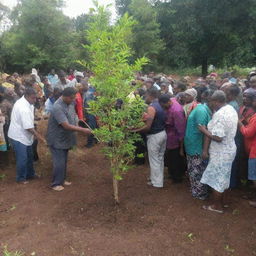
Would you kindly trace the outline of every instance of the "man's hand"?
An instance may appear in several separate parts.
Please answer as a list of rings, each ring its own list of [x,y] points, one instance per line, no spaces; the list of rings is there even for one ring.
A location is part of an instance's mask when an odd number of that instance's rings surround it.
[[[91,135],[92,133],[92,131],[90,129],[86,128],[81,128],[81,132],[87,135]]]
[[[42,137],[39,133],[37,136],[37,139],[43,143],[45,145],[47,145],[47,143],[44,137]]]

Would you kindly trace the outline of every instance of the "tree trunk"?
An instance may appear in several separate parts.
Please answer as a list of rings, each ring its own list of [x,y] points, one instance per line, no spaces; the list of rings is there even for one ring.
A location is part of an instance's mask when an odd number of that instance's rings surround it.
[[[202,61],[202,76],[205,78],[207,76],[208,70],[208,58],[206,57],[204,57]]]
[[[119,204],[119,200],[118,185],[118,180],[116,180],[113,176],[113,185],[114,195],[114,199],[116,204]]]

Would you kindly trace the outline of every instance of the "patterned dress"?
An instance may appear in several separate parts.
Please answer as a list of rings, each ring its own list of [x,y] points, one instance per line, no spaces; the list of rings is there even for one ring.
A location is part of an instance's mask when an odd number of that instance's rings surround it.
[[[231,105],[225,105],[214,114],[212,119],[208,125],[208,129],[212,135],[222,138],[222,142],[217,142],[212,140],[210,145],[209,152],[210,157],[208,165],[202,176],[201,183],[206,184],[213,188],[215,190],[221,193],[229,188],[232,164],[235,158],[236,152],[236,147],[234,138],[236,134],[238,121],[238,117],[237,113]]]

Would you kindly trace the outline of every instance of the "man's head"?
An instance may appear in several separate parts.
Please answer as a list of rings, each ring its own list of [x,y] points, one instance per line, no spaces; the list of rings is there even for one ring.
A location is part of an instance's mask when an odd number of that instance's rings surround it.
[[[80,83],[82,84],[84,92],[87,92],[89,88],[88,79],[89,78],[86,78],[82,80],[81,81]]]
[[[251,88],[256,89],[256,76],[252,76],[249,81],[249,84]]]
[[[62,90],[60,88],[56,87],[55,87],[53,91],[53,94],[52,95],[56,101],[62,94]]]
[[[18,79],[19,78],[19,74],[16,72],[14,73],[12,74],[14,75],[12,75],[14,79]]]
[[[36,75],[35,74],[31,74],[31,81],[34,83],[38,82],[36,80]]]
[[[76,90],[72,87],[68,87],[64,89],[62,93],[62,98],[64,102],[68,105],[74,102],[76,93]]]
[[[215,111],[219,109],[224,105],[225,105],[226,101],[226,96],[224,92],[220,90],[216,90],[212,95],[210,100],[211,102],[210,106],[214,111],[215,109]]]
[[[203,91],[201,95],[201,102],[209,105],[210,107],[211,101],[211,96],[214,94],[215,90],[207,89]]]
[[[170,97],[170,96],[166,94],[162,95],[159,97],[159,103],[162,107],[162,108],[167,110],[167,108],[168,110],[171,104]]]
[[[162,82],[160,86],[161,88],[161,93],[166,94],[169,92],[169,85],[167,83],[163,82],[163,84]]]
[[[74,71],[71,67],[69,70],[69,74],[72,75],[74,74]]]
[[[149,78],[153,78],[155,75],[155,73],[154,72],[150,72],[148,75]]]
[[[2,100],[4,96],[5,92],[5,90],[6,88],[1,85],[0,86],[0,100]]]
[[[66,73],[64,71],[60,71],[59,76],[59,80],[60,80],[62,84],[66,84]]]
[[[144,83],[147,89],[151,89],[152,88],[154,83],[153,79],[149,78],[147,79],[146,79]]]
[[[42,83],[46,85],[49,84],[49,80],[48,80],[47,76],[43,76],[41,82],[42,80]]]
[[[55,69],[51,69],[50,73],[51,75],[55,75]]]
[[[37,98],[37,94],[35,90],[31,87],[28,87],[25,89],[24,96],[29,103],[33,105],[34,104],[36,103]]]
[[[161,81],[161,76],[156,76],[153,78],[155,80],[153,81],[159,85]]]
[[[175,95],[181,92],[183,92],[187,89],[187,85],[184,83],[180,81],[176,82],[178,83],[174,83],[173,87],[173,91]]]
[[[236,99],[240,93],[240,88],[236,85],[232,85],[228,87],[225,92],[226,92],[227,102],[228,102],[232,101]]]
[[[86,90],[87,92],[88,88],[85,83],[78,83],[76,86],[77,91],[81,94],[83,94]]]
[[[246,90],[245,91],[243,95],[243,103],[245,107],[251,107],[252,105],[253,99],[256,95],[256,90],[252,88],[250,88]]]
[[[159,97],[159,92],[156,88],[152,88],[148,90],[147,90],[145,98],[146,103],[149,104],[153,102],[153,101]]]

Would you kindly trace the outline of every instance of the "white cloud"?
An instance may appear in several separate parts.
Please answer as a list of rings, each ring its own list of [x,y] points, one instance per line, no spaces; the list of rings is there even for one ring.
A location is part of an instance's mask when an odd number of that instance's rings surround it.
[[[90,8],[91,8],[94,6],[92,0],[66,0],[66,6],[63,11],[66,15],[71,17],[75,17],[84,13],[88,13]],[[115,16],[115,4],[114,6],[115,1],[113,0],[99,0],[99,4],[104,5],[112,4],[111,10],[114,16]]]
[[[66,5],[64,9],[63,10],[64,14],[71,17],[75,17],[80,15],[84,13],[88,13],[90,8],[91,8],[94,6],[92,0],[66,0]],[[101,5],[105,5],[112,4],[111,10],[114,17],[116,16],[115,7],[115,0],[99,0],[99,2]],[[12,8],[17,4],[17,0],[1,0],[2,3],[10,8]]]

